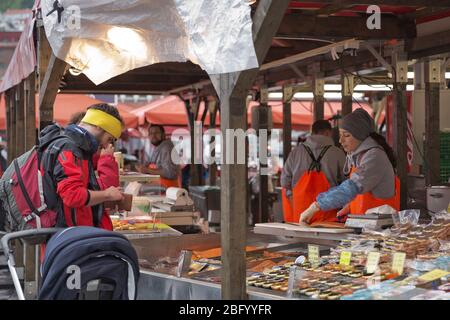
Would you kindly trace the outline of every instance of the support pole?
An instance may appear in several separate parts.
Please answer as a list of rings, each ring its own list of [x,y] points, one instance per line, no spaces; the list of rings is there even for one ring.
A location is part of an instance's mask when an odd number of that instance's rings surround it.
[[[200,156],[196,153],[203,151],[199,150],[200,146],[196,145],[197,144],[196,139],[197,135],[195,133],[195,122],[197,118],[200,101],[200,96],[192,102],[189,100],[185,100],[185,105],[188,119],[190,134],[191,163],[190,166],[190,186],[196,186],[201,185],[201,164],[196,164],[194,160]]]
[[[216,118],[218,110],[218,105],[217,101],[215,97],[210,97],[210,98],[207,103],[209,104],[207,106],[210,117],[210,122],[209,129],[215,129],[216,127]],[[216,186],[217,164],[215,160],[214,161],[213,163],[209,165],[208,184],[208,185],[212,186]],[[210,137],[210,145],[215,145],[215,135],[214,135]],[[211,157],[215,158],[215,147],[211,152]]]
[[[17,85],[16,96],[16,152],[16,156],[22,155],[25,151],[25,110],[24,87],[24,80]]]
[[[13,119],[12,120],[13,114],[13,89],[10,89],[5,92],[6,114],[7,137],[7,157],[8,165],[10,164],[12,159],[13,159],[15,146],[13,140],[13,136],[14,136],[12,127]]]
[[[40,91],[39,100],[40,120],[40,130],[53,122],[53,107],[59,88],[60,82],[65,72],[67,65],[67,63],[61,60],[52,54],[43,80],[41,84]]]
[[[396,72],[394,86],[394,106],[393,119],[394,151],[396,152],[397,162],[397,175],[400,181],[400,206],[401,210],[406,209],[407,203],[407,178],[408,174],[407,170],[408,166],[407,153],[407,94],[406,88],[407,84],[407,74],[408,66],[406,56],[403,52],[396,52],[393,57]]]
[[[291,150],[292,132],[292,114],[291,105],[294,94],[293,86],[284,86],[283,89],[283,163],[285,164]]]
[[[28,78],[24,80],[24,84],[25,106],[25,149],[28,150],[32,148],[36,143],[36,124],[35,101],[35,80],[36,74],[34,71]]]
[[[315,121],[323,119],[324,119],[324,86],[325,82],[324,79],[320,78],[315,78],[314,83],[314,107],[313,114],[314,112],[313,119]]]
[[[234,141],[234,134],[236,130],[246,128],[246,96],[258,73],[258,69],[250,69],[242,72],[223,74],[219,76],[210,76],[220,101],[221,111],[221,129],[223,138],[222,149],[224,161],[221,167],[221,228],[222,262],[221,293],[223,299],[246,299],[246,267],[245,254],[247,217],[246,212],[246,187],[247,183],[246,164],[234,162],[238,148]],[[263,61],[270,47],[272,39],[279,27],[290,1],[286,0],[260,0],[253,16],[253,39],[255,46],[255,50],[259,63]]]
[[[341,76],[342,96],[342,116],[344,116],[351,113],[352,112],[353,104],[353,100],[354,80],[354,76],[352,75],[347,74],[343,73]]]
[[[440,92],[441,72],[440,68],[441,64],[441,60],[434,60],[425,62],[425,142],[424,146],[425,166],[425,180],[427,185],[438,185],[441,183],[440,178]]]
[[[269,129],[269,114],[271,111],[268,105],[268,92],[267,88],[261,89],[260,101],[261,103],[259,107],[260,111],[258,119],[259,121],[257,130],[258,139],[259,161],[259,212],[258,219],[256,221],[265,223],[269,221],[268,208],[268,170],[267,143],[269,135],[268,133]]]

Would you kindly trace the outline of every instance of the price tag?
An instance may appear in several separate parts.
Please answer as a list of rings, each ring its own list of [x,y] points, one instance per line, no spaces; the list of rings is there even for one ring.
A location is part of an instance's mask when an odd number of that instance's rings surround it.
[[[339,264],[341,265],[345,265],[349,266],[351,261],[351,252],[347,251],[342,251],[340,256],[340,260]]]
[[[380,258],[380,253],[378,252],[370,252],[367,257],[366,268],[367,273],[370,274],[376,273],[375,272],[378,266]]]
[[[319,251],[319,246],[315,245],[308,245],[308,258],[309,262],[313,265],[318,265],[319,263],[320,254]]]
[[[433,270],[428,272],[419,277],[418,280],[426,282],[433,281],[446,276],[450,274],[450,272],[445,271],[440,269],[435,269]]]
[[[405,262],[406,254],[402,252],[396,252],[393,254],[392,265],[392,271],[398,274],[398,275],[402,275],[403,273],[404,266]]]

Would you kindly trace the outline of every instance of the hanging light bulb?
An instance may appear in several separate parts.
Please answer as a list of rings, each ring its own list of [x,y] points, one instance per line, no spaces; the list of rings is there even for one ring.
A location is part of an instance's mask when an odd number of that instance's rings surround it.
[[[69,73],[74,76],[79,76],[82,72],[82,71],[73,67],[69,68]]]

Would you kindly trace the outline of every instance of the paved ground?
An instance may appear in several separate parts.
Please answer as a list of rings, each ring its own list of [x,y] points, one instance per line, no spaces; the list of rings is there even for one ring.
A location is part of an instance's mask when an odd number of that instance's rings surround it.
[[[12,279],[7,265],[6,259],[3,254],[3,250],[0,250],[0,300],[17,300],[17,296],[14,287]]]

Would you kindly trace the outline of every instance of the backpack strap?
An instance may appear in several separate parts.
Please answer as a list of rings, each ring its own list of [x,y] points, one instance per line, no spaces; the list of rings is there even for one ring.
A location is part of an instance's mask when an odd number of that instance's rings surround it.
[[[308,172],[314,170],[319,171],[317,172],[321,171],[321,161],[326,152],[328,151],[331,146],[331,145],[326,146],[323,148],[322,149],[317,159],[315,157],[312,151],[309,147],[304,144],[303,145],[305,149],[309,155],[312,161],[308,169]]]

